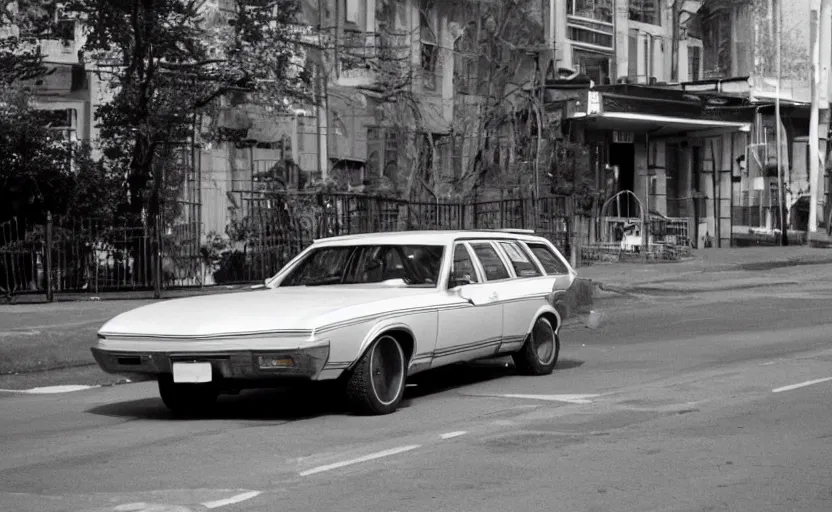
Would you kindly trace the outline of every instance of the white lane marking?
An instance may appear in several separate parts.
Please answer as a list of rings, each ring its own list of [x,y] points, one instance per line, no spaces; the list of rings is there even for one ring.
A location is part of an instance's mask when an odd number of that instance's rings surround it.
[[[777,393],[785,391],[788,391],[808,386],[825,382],[832,381],[832,377],[828,377],[804,382],[796,384],[786,386],[778,388],[772,390],[773,393]]]
[[[87,385],[56,385],[58,386],[37,387],[29,389],[0,389],[0,392],[13,393],[36,394],[52,394],[72,392],[96,388],[101,386],[97,385],[93,386]]]
[[[344,467],[381,458],[391,456],[420,448],[422,445],[409,445],[378,452],[370,454],[354,459],[338,462],[313,468],[299,473],[300,476],[307,476]]]
[[[439,437],[444,440],[453,438],[461,436],[467,434],[467,431],[456,431],[454,432],[447,433],[439,435],[441,436]]]
[[[524,394],[503,394],[495,396],[505,398],[530,399],[534,400],[554,401],[578,404],[589,404],[593,402],[588,399],[600,396],[596,394],[562,394],[546,395]]]
[[[248,491],[225,499],[206,502],[202,503],[201,505],[209,509],[211,509],[234,504],[254,498],[262,493],[261,491]]]

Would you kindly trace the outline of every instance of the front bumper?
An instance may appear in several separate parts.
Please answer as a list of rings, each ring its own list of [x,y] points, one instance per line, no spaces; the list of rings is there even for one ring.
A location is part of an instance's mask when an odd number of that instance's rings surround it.
[[[315,380],[320,377],[328,360],[330,351],[329,343],[314,346],[277,350],[238,350],[219,352],[206,352],[122,351],[92,347],[91,351],[97,363],[105,372],[119,374],[161,374],[172,373],[173,362],[211,362],[212,374],[221,380],[292,380],[296,379]],[[259,365],[261,356],[272,359],[291,359],[293,363],[290,367],[263,368]]]

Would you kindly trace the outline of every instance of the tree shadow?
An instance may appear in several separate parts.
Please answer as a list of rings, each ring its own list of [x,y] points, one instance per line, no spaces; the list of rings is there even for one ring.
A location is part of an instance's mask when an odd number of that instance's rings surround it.
[[[159,397],[145,398],[102,405],[86,410],[92,414],[112,417],[158,421],[171,421],[246,420],[264,422],[284,423],[325,416],[353,416],[345,399],[342,388],[336,383],[322,383],[312,383],[283,388],[243,390],[237,395],[221,395],[214,406],[198,417],[180,417],[170,412]],[[506,377],[519,375],[509,357],[456,364],[417,374],[408,379],[404,397],[400,405],[401,410],[418,404],[419,399]],[[584,362],[565,359],[560,359],[555,371],[581,366]]]

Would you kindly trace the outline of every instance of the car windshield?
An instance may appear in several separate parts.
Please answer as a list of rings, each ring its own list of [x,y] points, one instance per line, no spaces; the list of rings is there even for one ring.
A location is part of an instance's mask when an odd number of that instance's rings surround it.
[[[444,251],[444,246],[424,245],[358,245],[353,246],[322,247],[312,251],[292,270],[280,284],[279,287],[362,284],[380,283],[393,280],[402,282],[407,285],[414,285],[436,287]]]

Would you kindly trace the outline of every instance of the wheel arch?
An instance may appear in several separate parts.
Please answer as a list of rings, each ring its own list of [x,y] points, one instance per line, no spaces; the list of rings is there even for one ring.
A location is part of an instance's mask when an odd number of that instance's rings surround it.
[[[393,322],[391,323],[380,323],[373,326],[362,341],[358,352],[348,369],[352,369],[361,359],[364,355],[373,341],[383,335],[389,335],[395,338],[401,345],[405,355],[407,368],[413,356],[416,352],[416,341],[415,336],[411,328],[406,324],[399,322]]]
[[[562,318],[556,309],[547,304],[539,308],[533,317],[527,330],[527,335],[530,335],[533,329],[535,324],[540,317],[544,317],[554,324],[553,327],[556,335],[559,335],[559,331],[562,325]]]

